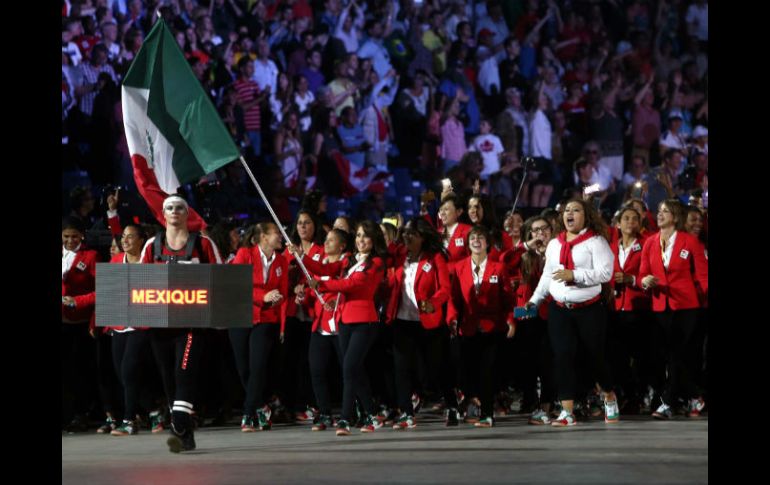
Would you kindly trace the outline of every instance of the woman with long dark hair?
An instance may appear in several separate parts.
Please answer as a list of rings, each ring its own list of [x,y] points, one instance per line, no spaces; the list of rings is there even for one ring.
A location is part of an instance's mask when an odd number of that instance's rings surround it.
[[[668,378],[659,383],[657,390],[662,391],[661,404],[652,415],[658,419],[670,419],[673,413],[671,407],[679,396],[688,400],[688,415],[693,417],[699,415],[705,404],[694,383],[695,370],[691,358],[700,300],[699,294],[708,294],[708,264],[703,246],[696,237],[684,231],[684,214],[680,201],[669,198],[658,205],[657,224],[660,232],[648,238],[643,247],[641,267],[639,272],[640,286],[651,294],[653,311],[657,321],[656,347],[662,351],[658,352],[656,377],[661,380],[665,374],[663,369],[668,368]]]
[[[343,397],[341,418],[337,424],[337,436],[350,435],[350,422],[353,416],[355,398],[357,397],[368,414],[361,432],[372,432],[383,425],[376,417],[376,411],[365,367],[366,356],[376,336],[379,318],[374,301],[375,294],[384,274],[387,249],[382,232],[377,224],[371,221],[365,221],[358,224],[356,231],[356,253],[340,262],[323,265],[303,254],[302,258],[308,269],[318,276],[342,276],[337,280],[320,281],[316,280],[309,281],[310,286],[324,292],[339,292],[343,294],[344,300],[341,305],[340,345],[343,355]],[[292,244],[289,249],[296,254],[300,249]]]
[[[297,293],[297,304],[303,304],[305,299],[312,304],[315,312],[310,340],[308,357],[312,384],[319,412],[314,418],[312,431],[323,431],[333,425],[328,377],[330,368],[330,358],[333,353],[342,368],[343,362],[339,339],[339,329],[341,313],[339,307],[341,293],[322,293],[327,304],[322,304],[313,291],[303,290]],[[352,245],[349,234],[339,229],[333,229],[327,234],[324,246],[324,257],[320,264],[330,264],[335,263],[349,256],[349,249]]]
[[[281,308],[288,294],[288,265],[283,255],[278,252],[281,246],[281,236],[277,226],[272,223],[260,223],[255,225],[252,241],[253,246],[240,248],[231,264],[247,264],[253,266],[253,325],[248,328],[229,328],[230,339],[239,375],[246,394],[243,409],[241,432],[251,432],[271,429],[271,411],[265,400],[265,388],[267,381],[268,365],[271,352],[278,345],[285,323]]]
[[[549,342],[547,329],[548,305],[550,298],[546,298],[538,308],[538,313],[534,318],[518,321],[515,350],[519,381],[523,391],[523,409],[532,411],[528,421],[532,425],[550,424],[549,414],[551,410],[551,406],[556,397],[552,365],[553,357]],[[542,274],[545,258],[545,250],[552,237],[552,229],[547,219],[541,216],[535,216],[525,221],[522,231],[528,249],[521,255],[514,276],[514,287],[516,306],[521,307],[531,298]],[[536,387],[538,377],[540,378],[541,390],[538,400]]]
[[[550,241],[546,249],[546,258],[543,272],[535,292],[525,306],[529,309],[536,307],[549,295],[554,299],[549,306],[548,331],[554,355],[554,371],[558,394],[562,407],[561,415],[552,422],[552,426],[572,426],[576,424],[573,408],[576,391],[576,380],[575,360],[578,342],[582,342],[590,359],[592,370],[600,391],[604,391],[605,413],[605,423],[616,423],[619,419],[617,401],[612,385],[611,377],[605,361],[605,345],[607,321],[607,310],[602,301],[602,285],[612,279],[613,255],[607,240],[607,227],[592,204],[577,198],[565,204],[562,213],[558,237]]]
[[[285,344],[283,349],[282,382],[284,394],[284,404],[292,415],[291,421],[308,422],[314,420],[313,396],[308,356],[313,318],[313,307],[309,301],[305,301],[301,304],[296,303],[297,290],[302,291],[300,287],[306,285],[306,278],[294,259],[294,255],[287,250],[284,254],[289,266],[289,293],[286,305],[286,327]],[[293,244],[302,247],[304,254],[315,262],[321,262],[324,257],[324,241],[326,234],[314,210],[303,208],[298,211],[290,238]]]
[[[410,398],[417,387],[411,378],[418,366],[418,358],[426,362],[427,371],[433,384],[438,385],[447,406],[447,425],[457,425],[459,418],[455,394],[452,388],[446,363],[449,349],[449,332],[445,324],[443,307],[450,297],[450,282],[446,255],[440,236],[426,220],[418,217],[411,220],[405,225],[402,237],[407,250],[406,261],[396,269],[390,280],[392,290],[386,313],[386,321],[393,325],[393,346],[398,406],[402,413],[393,426],[394,429],[414,428],[416,411]]]

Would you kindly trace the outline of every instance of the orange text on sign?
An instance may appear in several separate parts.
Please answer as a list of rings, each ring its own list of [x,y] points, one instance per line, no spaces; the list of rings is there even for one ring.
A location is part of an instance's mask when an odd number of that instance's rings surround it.
[[[168,290],[146,289],[133,289],[131,295],[131,302],[134,304],[165,304],[188,305],[195,305],[208,304],[208,290]]]

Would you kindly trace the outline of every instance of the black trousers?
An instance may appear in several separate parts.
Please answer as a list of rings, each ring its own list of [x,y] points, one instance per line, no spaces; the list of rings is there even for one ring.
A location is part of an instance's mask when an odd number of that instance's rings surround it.
[[[150,331],[137,330],[123,333],[114,332],[111,341],[112,355],[114,372],[119,376],[123,391],[124,401],[123,419],[133,420],[138,413],[140,396],[146,388],[141,386],[142,382],[142,372],[146,367],[147,361],[150,355]]]
[[[285,342],[282,348],[281,371],[281,382],[284,404],[290,411],[300,412],[305,410],[305,406],[313,403],[313,396],[308,358],[308,352],[311,335],[312,321],[302,321],[291,317],[286,319],[285,334]]]
[[[554,355],[554,374],[556,383],[558,399],[563,400],[574,400],[576,393],[576,375],[575,366],[578,343],[582,344],[587,356],[594,379],[592,382],[598,382],[605,391],[610,391],[614,388],[605,358],[605,350],[607,319],[607,309],[601,301],[589,306],[576,309],[570,309],[559,307],[555,302],[551,302],[549,308],[548,329],[551,345]]]
[[[341,369],[343,362],[343,357],[338,335],[323,335],[319,332],[314,332],[310,337],[310,341],[308,357],[310,364],[310,371],[313,389],[318,407],[321,414],[330,416],[332,412],[331,405],[329,376],[332,369],[336,368],[331,358],[333,355]]]
[[[464,368],[464,381],[463,388],[467,396],[477,396],[481,402],[481,418],[493,417],[494,404],[495,366],[497,352],[501,341],[506,337],[498,332],[485,333],[477,332],[474,336],[460,336],[461,355]]]
[[[371,388],[365,367],[366,357],[377,335],[378,322],[367,323],[341,324],[339,330],[340,346],[343,356],[343,386],[342,419],[350,421],[353,415],[354,402],[357,397],[368,414],[375,414],[376,410],[373,402]]]
[[[408,415],[414,415],[411,399],[411,394],[418,386],[413,378],[421,361],[425,363],[425,367],[429,382],[438,386],[446,402],[447,407],[457,407],[456,397],[452,388],[451,379],[446,364],[448,359],[449,341],[448,327],[442,325],[434,329],[426,330],[420,322],[397,320],[393,323],[393,359],[395,371],[397,399],[397,406]]]
[[[553,354],[551,350],[547,327],[547,322],[538,317],[529,320],[525,320],[518,323],[515,335],[512,340],[514,344],[513,351],[514,372],[517,387],[523,394],[523,407],[528,410],[536,406],[538,402],[537,387],[537,380],[539,376],[541,388],[539,399],[540,403],[549,403],[556,399],[556,392],[553,374]]]
[[[117,418],[121,411],[123,398],[122,393],[122,387],[119,381],[119,377],[115,370],[112,341],[112,335],[103,333],[103,328],[96,327],[95,331],[96,337],[97,381],[101,403],[104,412],[108,413]]]
[[[160,370],[164,388],[172,413],[172,423],[179,432],[183,432],[187,427],[197,396],[202,355],[205,342],[201,329],[150,329],[150,341],[153,355]]]
[[[72,324],[62,323],[60,346],[62,394],[62,425],[70,421],[74,415],[83,415],[88,412],[94,396],[93,385],[96,381],[95,350],[95,341],[88,333],[88,323]]]
[[[210,328],[205,330],[206,344],[202,359],[202,373],[199,388],[199,408],[208,415],[214,415],[216,419],[225,418],[234,407],[240,407],[244,399],[243,391],[238,373],[235,364],[232,347],[227,329],[216,329]]]
[[[678,398],[690,399],[697,396],[698,392],[694,381],[695,371],[692,356],[692,348],[697,322],[698,309],[690,310],[669,310],[654,313],[657,321],[656,330],[656,370],[657,384],[656,389],[663,390],[661,397],[665,403],[671,405]],[[667,366],[668,379],[664,378]]]
[[[393,355],[393,330],[391,326],[380,323],[376,327],[376,336],[367,356],[365,364],[366,370],[371,386],[374,400],[391,408],[396,407],[396,386]]]
[[[622,394],[629,399],[640,399],[646,391],[647,385],[651,385],[653,380],[652,350],[653,330],[652,314],[648,311],[615,311],[610,313],[609,325],[607,333],[607,355],[612,371],[616,385],[622,390]]]
[[[229,333],[237,370],[246,393],[242,412],[247,415],[252,415],[266,403],[265,392],[268,375],[268,368],[271,352],[279,344],[280,324],[276,323],[255,324],[250,328],[235,328],[229,329]]]

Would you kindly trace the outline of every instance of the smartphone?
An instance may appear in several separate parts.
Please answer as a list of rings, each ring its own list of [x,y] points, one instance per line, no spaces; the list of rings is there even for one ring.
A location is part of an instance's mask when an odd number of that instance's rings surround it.
[[[451,181],[449,178],[445,178],[441,180],[443,192],[444,191],[451,190],[452,188]]]
[[[519,319],[527,318],[531,318],[537,316],[538,311],[536,305],[529,310],[525,307],[514,307],[514,318]]]

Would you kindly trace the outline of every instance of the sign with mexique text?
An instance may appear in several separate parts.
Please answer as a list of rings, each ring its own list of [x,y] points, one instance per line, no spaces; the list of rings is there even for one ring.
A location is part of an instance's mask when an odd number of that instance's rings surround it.
[[[251,265],[171,264],[120,264],[98,263],[96,270],[96,326],[121,326],[167,328],[223,328],[248,327],[252,325],[252,269]]]

